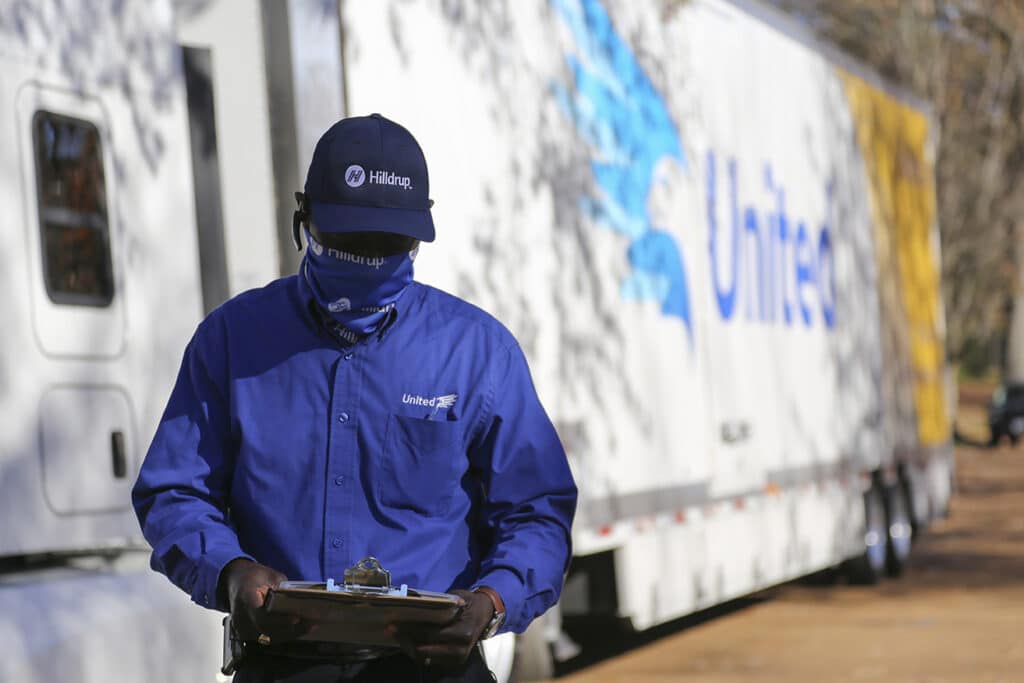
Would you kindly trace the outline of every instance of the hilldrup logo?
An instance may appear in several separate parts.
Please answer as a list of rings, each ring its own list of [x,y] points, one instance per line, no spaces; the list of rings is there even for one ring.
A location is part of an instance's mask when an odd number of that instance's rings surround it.
[[[384,170],[371,170],[368,174],[361,165],[353,164],[346,169],[345,180],[350,187],[355,188],[362,186],[367,181],[374,185],[398,186],[408,191],[412,189],[411,177],[400,175],[392,171]]]
[[[341,312],[350,311],[352,308],[350,299],[346,297],[342,297],[328,304],[328,310],[333,313],[337,313]]]
[[[658,301],[663,314],[681,319],[692,341],[693,333],[690,299],[683,256],[673,235],[654,225],[648,211],[648,199],[655,182],[655,168],[666,156],[685,166],[686,160],[678,132],[664,100],[638,62],[628,44],[616,32],[607,12],[598,0],[551,0],[553,6],[570,30],[578,53],[565,57],[573,78],[573,92],[555,83],[554,89],[566,114],[594,150],[591,168],[597,191],[594,196],[584,198],[582,203],[594,214],[598,222],[631,240],[626,254],[632,269],[619,287],[624,299]]]
[[[353,164],[346,169],[345,176],[346,183],[352,188],[360,187],[366,181],[366,174],[364,168],[357,164]]]

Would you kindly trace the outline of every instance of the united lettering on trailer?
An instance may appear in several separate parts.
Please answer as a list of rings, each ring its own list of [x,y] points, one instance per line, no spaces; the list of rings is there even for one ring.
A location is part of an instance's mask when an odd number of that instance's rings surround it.
[[[831,182],[822,190],[827,199],[827,216],[816,229],[809,228],[806,220],[794,220],[787,214],[785,186],[776,181],[771,164],[764,165],[764,189],[775,205],[765,209],[741,205],[736,158],[730,158],[728,164],[728,204],[720,204],[718,158],[714,151],[708,151],[706,161],[706,191],[710,276],[719,315],[725,320],[734,320],[742,304],[745,320],[790,327],[799,320],[806,328],[818,323],[830,329],[836,325],[836,289],[834,255],[830,226],[833,192]],[[722,230],[728,230],[729,240],[723,240]],[[720,219],[723,214],[729,217],[725,222]]]

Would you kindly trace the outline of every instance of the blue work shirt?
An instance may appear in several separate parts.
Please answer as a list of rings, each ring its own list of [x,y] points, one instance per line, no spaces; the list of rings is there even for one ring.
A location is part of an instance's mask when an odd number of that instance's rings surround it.
[[[536,395],[525,358],[513,336],[490,315],[457,298],[416,282],[409,285],[384,329],[352,345],[340,341],[318,313],[305,282],[293,275],[235,297],[211,313],[199,326],[185,351],[180,373],[133,491],[133,501],[144,535],[153,548],[152,565],[201,605],[224,610],[216,592],[221,571],[230,560],[244,556],[281,571],[291,580],[341,579],[345,568],[370,555],[391,571],[393,582],[438,591],[489,585],[503,597],[508,615],[504,629],[519,632],[557,601],[570,555],[570,529],[576,502],[576,488],[559,439]]]

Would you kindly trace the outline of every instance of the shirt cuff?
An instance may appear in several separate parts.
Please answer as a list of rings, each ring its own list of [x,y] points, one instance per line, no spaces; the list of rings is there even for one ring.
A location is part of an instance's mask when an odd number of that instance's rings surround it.
[[[525,599],[523,582],[515,572],[504,568],[495,568],[479,576],[478,580],[472,585],[471,591],[481,586],[486,586],[496,591],[500,596],[505,606],[506,614],[506,620],[498,632],[512,631],[521,634],[529,624],[529,620],[524,621],[523,616]]]
[[[221,574],[226,565],[235,559],[243,558],[255,561],[251,556],[245,553],[237,545],[211,548],[205,552],[199,560],[196,582],[191,592],[191,597],[193,601],[204,607],[225,612],[229,611],[229,606],[218,602],[218,588]]]

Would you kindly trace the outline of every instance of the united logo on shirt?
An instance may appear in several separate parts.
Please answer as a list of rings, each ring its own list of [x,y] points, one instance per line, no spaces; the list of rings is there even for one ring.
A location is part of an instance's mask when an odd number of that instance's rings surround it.
[[[403,393],[402,398],[402,403],[404,404],[427,407],[433,408],[432,415],[434,415],[441,410],[445,410],[451,408],[456,402],[458,398],[457,394],[450,394],[428,398],[420,395]]]

